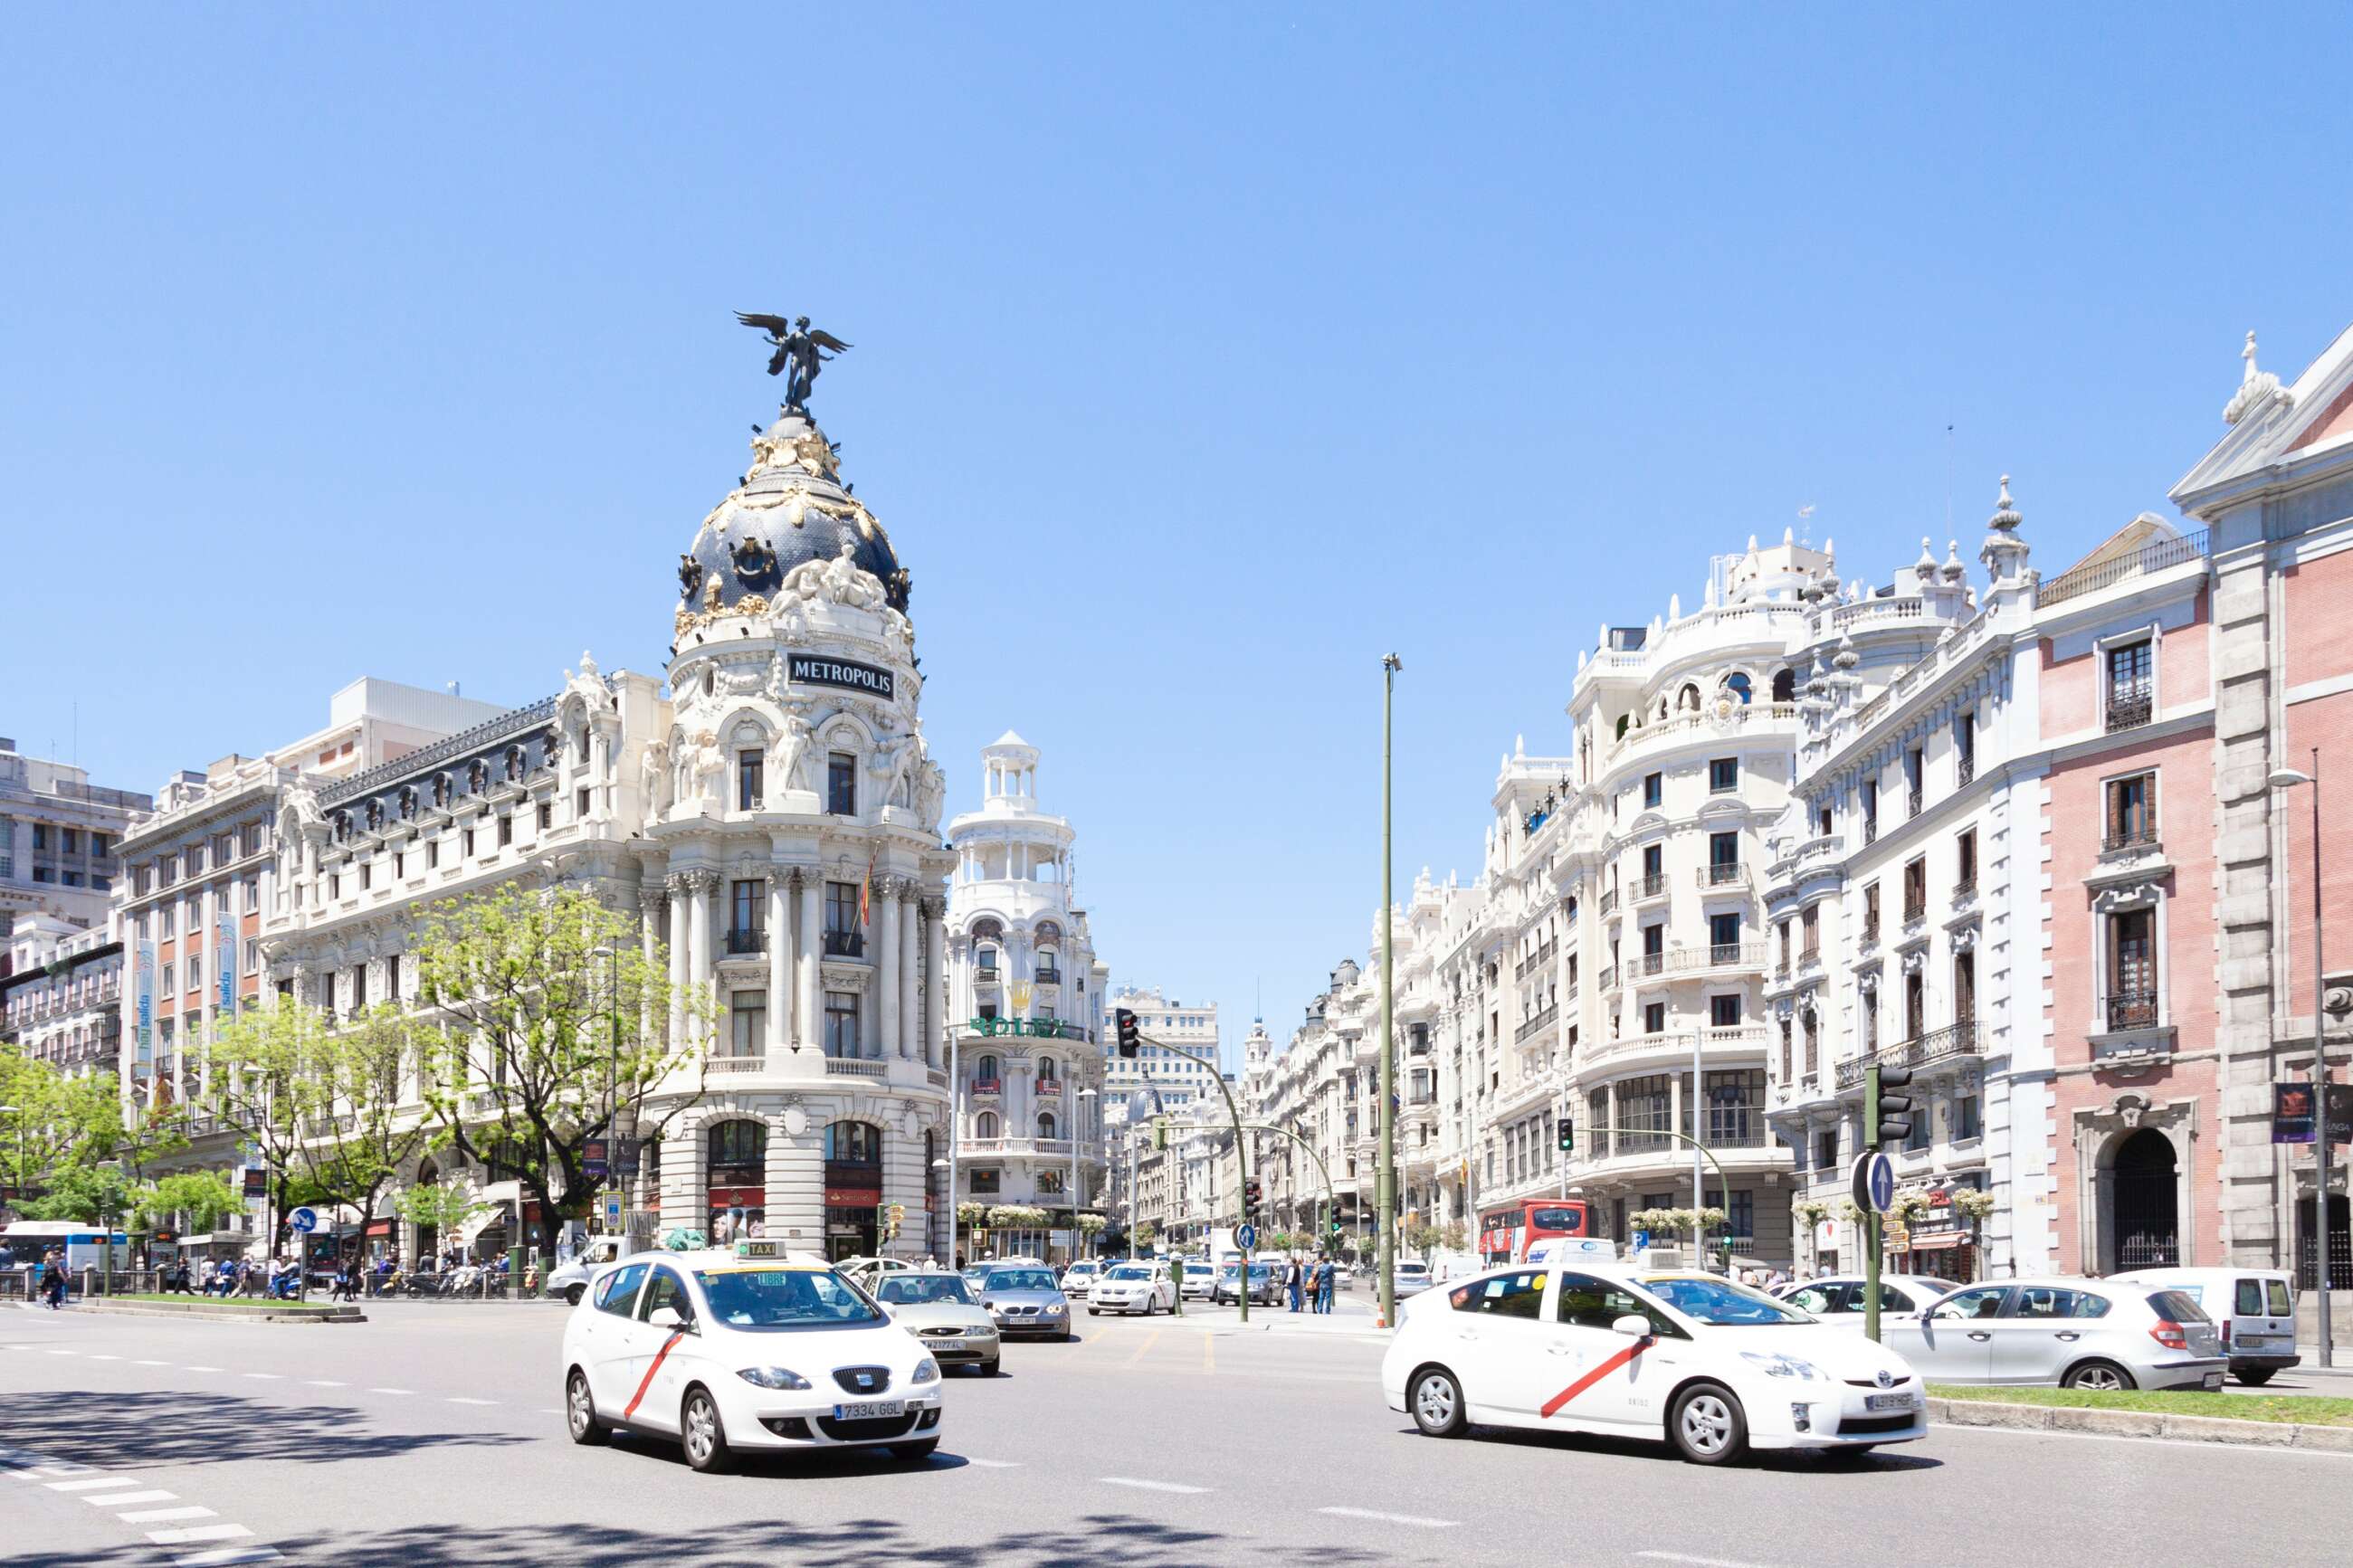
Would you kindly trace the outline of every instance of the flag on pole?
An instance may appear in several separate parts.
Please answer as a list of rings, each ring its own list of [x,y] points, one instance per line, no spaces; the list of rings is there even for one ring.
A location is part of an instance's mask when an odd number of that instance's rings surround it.
[[[870,858],[870,863],[860,889],[858,911],[861,928],[871,924],[871,900],[873,868],[873,861]]]

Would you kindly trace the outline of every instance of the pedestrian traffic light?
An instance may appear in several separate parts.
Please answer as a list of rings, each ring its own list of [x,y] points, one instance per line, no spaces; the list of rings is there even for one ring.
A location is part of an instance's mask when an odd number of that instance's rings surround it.
[[[1915,1075],[1910,1068],[1885,1068],[1873,1066],[1866,1073],[1865,1121],[1873,1152],[1887,1143],[1903,1144],[1908,1138],[1913,1128],[1914,1098],[1900,1091],[1909,1087]]]
[[[1155,1117],[1153,1123],[1153,1145],[1155,1151],[1165,1151],[1168,1144],[1168,1123],[1166,1116]]]
[[[1138,1056],[1140,1048],[1140,1033],[1136,1016],[1131,1009],[1120,1008],[1114,1011],[1116,1047],[1121,1058],[1133,1058]]]
[[[1563,1153],[1573,1153],[1575,1142],[1574,1121],[1565,1114],[1558,1122],[1558,1151]]]

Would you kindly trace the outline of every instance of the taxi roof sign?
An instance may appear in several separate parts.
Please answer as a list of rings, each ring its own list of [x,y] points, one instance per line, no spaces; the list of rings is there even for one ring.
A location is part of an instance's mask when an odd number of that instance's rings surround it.
[[[740,1259],[783,1259],[786,1255],[786,1249],[781,1241],[771,1239],[740,1239],[735,1244],[733,1255]]]

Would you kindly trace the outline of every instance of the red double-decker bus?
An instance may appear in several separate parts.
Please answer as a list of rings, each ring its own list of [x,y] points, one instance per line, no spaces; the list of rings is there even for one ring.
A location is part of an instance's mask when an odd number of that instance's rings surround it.
[[[1482,1213],[1479,1248],[1482,1262],[1489,1266],[1502,1266],[1524,1260],[1531,1244],[1551,1237],[1587,1238],[1594,1236],[1592,1211],[1583,1199],[1528,1199]]]

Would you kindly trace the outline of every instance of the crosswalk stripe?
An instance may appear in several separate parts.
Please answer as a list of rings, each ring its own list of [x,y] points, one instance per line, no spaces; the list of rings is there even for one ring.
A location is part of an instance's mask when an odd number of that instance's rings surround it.
[[[110,1475],[95,1479],[48,1481],[44,1483],[48,1489],[67,1492],[85,1491],[99,1489],[120,1489],[138,1484],[132,1478]]]
[[[147,1531],[150,1541],[160,1545],[185,1544],[231,1539],[252,1534],[248,1527],[233,1523]]]
[[[111,1493],[101,1495],[91,1493],[83,1495],[81,1500],[100,1507],[118,1507],[154,1502],[177,1501],[176,1494],[164,1489],[146,1489]]]
[[[205,1507],[190,1505],[181,1507],[135,1510],[122,1513],[119,1516],[125,1523],[153,1523],[216,1516],[216,1511]]]
[[[280,1560],[281,1553],[272,1548],[261,1547],[217,1549],[191,1554],[174,1556],[172,1560],[176,1568],[223,1568],[229,1564]]]

